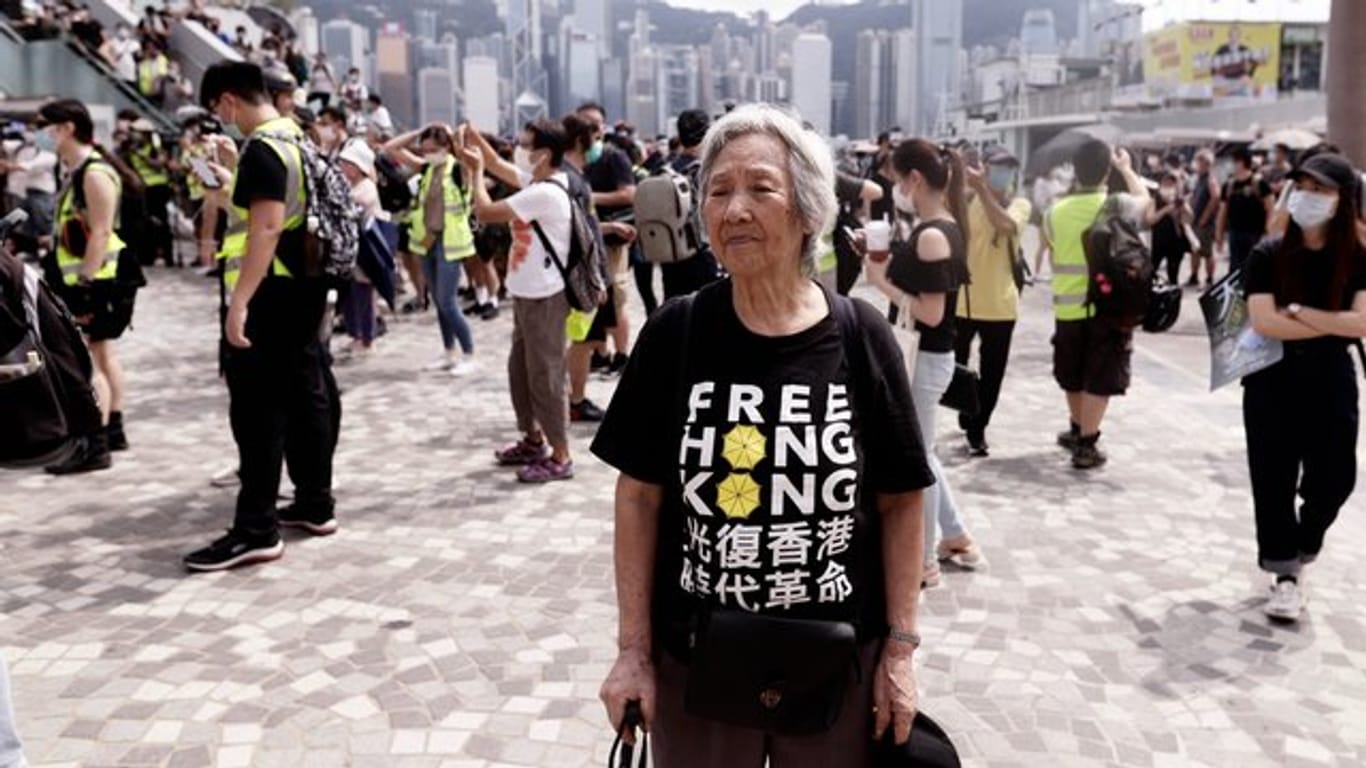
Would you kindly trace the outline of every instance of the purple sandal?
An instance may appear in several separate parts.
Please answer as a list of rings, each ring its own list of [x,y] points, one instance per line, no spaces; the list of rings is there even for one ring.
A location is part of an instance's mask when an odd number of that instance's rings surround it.
[[[568,461],[561,463],[547,458],[522,468],[518,473],[518,480],[523,483],[532,484],[541,484],[556,481],[573,479],[574,473],[573,461]]]
[[[499,465],[508,466],[528,466],[547,459],[551,456],[550,447],[544,442],[534,443],[523,440],[494,453]]]

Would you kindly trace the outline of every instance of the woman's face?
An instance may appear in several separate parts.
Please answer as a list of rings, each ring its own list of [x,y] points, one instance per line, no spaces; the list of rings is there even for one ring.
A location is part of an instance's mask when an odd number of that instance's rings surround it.
[[[786,270],[798,273],[804,232],[795,212],[787,149],[779,139],[765,134],[749,134],[731,141],[716,155],[704,201],[703,215],[712,247],[720,262],[735,279],[743,280]]]

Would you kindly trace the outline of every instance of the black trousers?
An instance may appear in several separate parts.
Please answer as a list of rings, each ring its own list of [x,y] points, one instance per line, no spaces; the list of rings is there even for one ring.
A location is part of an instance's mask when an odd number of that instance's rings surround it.
[[[1162,248],[1154,247],[1152,251],[1154,271],[1160,270],[1165,261],[1168,282],[1173,285],[1180,285],[1180,268],[1186,254],[1185,248],[1167,246]]]
[[[153,264],[160,257],[169,266],[173,265],[175,259],[173,249],[173,239],[166,206],[171,201],[171,188],[169,184],[145,187],[145,199],[147,215],[147,241],[142,263],[146,266]]]
[[[1309,351],[1289,348],[1284,361],[1245,379],[1243,405],[1249,465],[1255,509],[1259,563],[1262,570],[1285,575],[1297,575],[1303,563],[1311,562],[1322,549],[1325,534],[1354,489],[1359,420],[1355,369],[1345,346],[1325,345]],[[1297,517],[1295,505],[1297,491],[1302,502]]]
[[[647,317],[653,314],[659,305],[659,300],[654,293],[654,264],[645,260],[637,242],[633,242],[631,246],[630,261],[635,283],[643,303]]]
[[[303,300],[296,291],[279,287],[283,280],[267,279],[250,305],[248,335],[254,346],[246,349],[230,348],[225,357],[225,373],[230,396],[229,418],[238,449],[241,484],[235,512],[234,530],[259,535],[276,529],[275,509],[283,463],[287,463],[289,476],[295,488],[295,506],[301,510],[332,510],[334,503],[331,493],[333,461],[341,417],[340,398],[326,350],[317,337],[320,317],[311,300]]]
[[[1009,358],[1015,321],[989,321],[960,318],[956,321],[955,358],[959,364],[968,365],[973,339],[980,337],[980,382],[979,389],[980,409],[975,416],[959,415],[959,426],[971,435],[981,436],[987,428],[998,401]]]

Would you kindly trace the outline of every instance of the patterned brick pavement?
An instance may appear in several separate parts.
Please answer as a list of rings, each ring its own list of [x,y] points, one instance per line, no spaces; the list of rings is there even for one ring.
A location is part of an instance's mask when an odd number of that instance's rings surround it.
[[[228,525],[234,491],[211,488],[208,479],[234,462],[223,388],[214,375],[215,294],[208,279],[159,270],[123,346],[130,371],[128,430],[133,446],[109,472],[61,480],[34,473],[0,475],[0,650],[12,668],[20,729],[31,761],[40,766],[583,766],[604,764],[609,738],[595,693],[612,659],[615,616],[610,562],[612,474],[586,453],[591,430],[575,427],[579,479],[547,488],[523,488],[491,462],[491,451],[513,435],[503,369],[511,321],[474,322],[483,370],[467,380],[417,372],[439,349],[433,316],[393,323],[371,359],[338,368],[346,409],[337,465],[342,533],[324,540],[291,539],[279,563],[226,574],[186,577],[178,557]],[[1366,594],[1356,556],[1366,541],[1359,497],[1350,504],[1310,577],[1311,613],[1297,628],[1271,627],[1259,612],[1263,582],[1253,566],[1252,527],[1237,391],[1206,392],[1203,339],[1194,316],[1164,337],[1140,337],[1133,395],[1115,406],[1105,439],[1113,462],[1101,472],[1079,477],[1050,442],[1061,421],[1061,401],[1049,377],[1046,293],[1033,289],[992,438],[993,458],[969,463],[946,425],[942,449],[964,514],[993,563],[985,574],[953,573],[924,598],[919,680],[923,707],[946,724],[972,766],[1366,765]],[[604,404],[612,385],[598,381],[589,391]]]

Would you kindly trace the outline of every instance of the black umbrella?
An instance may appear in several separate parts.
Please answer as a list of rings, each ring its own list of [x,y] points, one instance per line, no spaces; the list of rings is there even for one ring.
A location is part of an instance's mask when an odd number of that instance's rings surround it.
[[[253,21],[269,33],[286,40],[295,39],[297,34],[291,22],[281,11],[273,7],[264,5],[253,5],[248,8],[246,12]]]
[[[1099,139],[1116,147],[1123,134],[1119,128],[1110,124],[1099,123],[1067,129],[1030,152],[1026,176],[1035,177],[1043,175],[1063,164],[1072,162],[1079,148],[1085,143],[1093,139]]]
[[[397,239],[397,227],[390,222],[374,221],[371,225],[362,229],[357,264],[379,294],[384,300],[394,310],[396,298],[394,249]]]

